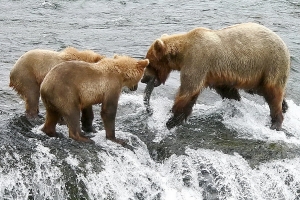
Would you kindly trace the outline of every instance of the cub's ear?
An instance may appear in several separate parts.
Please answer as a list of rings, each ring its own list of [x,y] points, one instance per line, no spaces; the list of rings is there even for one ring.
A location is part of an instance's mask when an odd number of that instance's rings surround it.
[[[115,54],[113,58],[116,59],[120,57],[118,54]]]
[[[158,59],[159,59],[165,54],[166,50],[166,46],[163,40],[159,39],[157,39],[154,43],[154,56]]]
[[[143,59],[145,60],[139,60],[137,64],[137,66],[143,69],[149,65],[149,60],[147,59]]]

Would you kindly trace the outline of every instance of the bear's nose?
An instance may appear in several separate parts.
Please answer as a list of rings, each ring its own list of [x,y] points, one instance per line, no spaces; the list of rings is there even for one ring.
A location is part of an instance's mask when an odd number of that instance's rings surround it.
[[[145,75],[144,75],[141,80],[142,83],[148,83],[151,79],[153,77]]]

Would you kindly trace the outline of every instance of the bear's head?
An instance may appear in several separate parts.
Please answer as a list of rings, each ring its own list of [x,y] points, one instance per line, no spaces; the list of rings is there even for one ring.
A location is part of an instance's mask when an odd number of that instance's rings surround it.
[[[101,55],[91,50],[83,50],[85,51],[81,51],[82,60],[86,62],[93,63],[94,63],[98,62],[104,58],[106,57],[103,55]]]
[[[83,61],[91,63],[96,63],[106,57],[104,56],[99,54],[91,50],[86,50],[80,51],[73,47],[66,47],[65,49],[60,52],[60,57],[65,60],[69,61],[72,60],[76,60]]]
[[[177,36],[169,36],[164,34],[162,37],[153,42],[148,51],[146,57],[150,62],[145,71],[143,77],[141,81],[143,83],[148,83],[151,79],[155,78],[155,86],[159,86],[162,82],[164,84],[169,75],[172,70],[180,70],[180,63],[181,58],[179,48],[181,48],[181,44],[176,41]]]
[[[122,74],[123,78],[123,86],[124,86],[128,87],[131,91],[135,91],[138,87],[138,83],[141,79],[144,73],[145,68],[148,66],[150,60],[146,59],[138,60],[134,58],[126,56],[123,56],[115,55],[114,58],[117,70]]]

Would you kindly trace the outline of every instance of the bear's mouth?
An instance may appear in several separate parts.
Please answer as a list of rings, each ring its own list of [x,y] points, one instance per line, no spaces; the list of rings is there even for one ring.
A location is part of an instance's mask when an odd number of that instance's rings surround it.
[[[147,66],[143,76],[141,80],[141,82],[146,84],[148,85],[150,81],[152,86],[153,83],[154,85],[154,87],[156,87],[160,85],[161,85],[162,82],[159,79],[158,73],[157,69],[153,67],[153,64],[152,66],[150,62],[148,66]]]
[[[161,85],[161,81],[159,81],[157,77],[151,76],[144,76],[141,80],[141,82],[147,84],[147,85],[150,84],[152,85],[152,83],[154,87],[160,86]]]

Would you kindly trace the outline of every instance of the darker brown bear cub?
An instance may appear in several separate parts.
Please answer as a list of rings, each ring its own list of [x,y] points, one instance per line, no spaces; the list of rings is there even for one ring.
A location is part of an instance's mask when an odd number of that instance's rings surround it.
[[[69,137],[75,140],[85,142],[93,142],[92,140],[82,135],[80,127],[80,113],[82,109],[82,127],[92,126],[92,114],[91,105],[98,104],[102,104],[101,111],[101,115],[106,133],[106,138],[113,141],[121,144],[125,144],[123,141],[115,137],[115,120],[120,93],[123,86],[136,90],[139,81],[143,75],[144,69],[149,63],[148,59],[142,60],[137,60],[133,58],[125,56],[115,56],[115,58],[105,58],[95,64],[79,61],[70,61],[59,64],[48,73],[41,85],[41,96],[46,109],[46,116],[45,123],[42,129],[46,134],[53,137],[57,136],[55,128],[60,117],[64,117],[69,129]]]
[[[169,129],[179,124],[189,116],[196,101],[198,96],[204,88],[208,87],[213,88],[224,98],[240,100],[238,89],[243,89],[249,92],[258,94],[263,96],[268,104],[270,109],[271,123],[271,129],[281,130],[283,119],[283,112],[287,110],[287,105],[284,99],[286,85],[290,69],[290,56],[286,45],[279,36],[267,28],[261,25],[253,23],[244,23],[218,30],[212,30],[204,28],[197,28],[186,33],[171,35],[165,35],[155,41],[150,47],[146,56],[150,62],[141,81],[149,84],[155,77],[155,87],[165,82],[169,74],[173,70],[181,71],[180,78],[181,83],[172,109],[173,115],[166,124]]]

